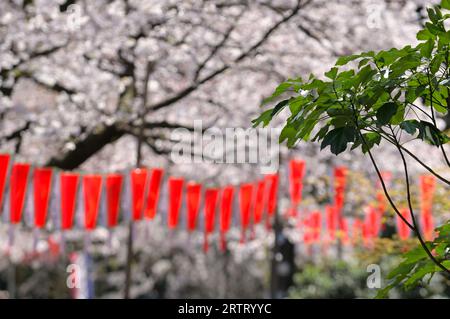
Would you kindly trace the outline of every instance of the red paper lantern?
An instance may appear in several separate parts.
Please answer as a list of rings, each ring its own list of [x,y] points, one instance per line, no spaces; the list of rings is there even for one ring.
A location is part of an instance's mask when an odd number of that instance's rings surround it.
[[[147,181],[147,177],[148,173],[147,169],[143,168],[139,168],[131,171],[131,180],[132,202],[132,219],[135,221],[142,219],[142,215],[144,203],[144,199]]]
[[[339,217],[340,217],[342,209],[344,205],[345,195],[346,182],[347,172],[347,168],[345,167],[340,166],[335,168],[334,173],[335,198],[335,206],[337,211],[336,212],[338,216]]]
[[[168,228],[173,229],[177,227],[179,218],[179,212],[181,207],[183,186],[184,180],[181,178],[170,177],[168,181],[169,191],[169,201],[170,199],[169,207]]]
[[[307,217],[303,219],[303,223],[302,223],[304,227],[303,234],[303,239],[306,244],[310,244],[319,242],[320,241],[321,231],[321,223],[322,225],[321,213],[318,211],[313,211]]]
[[[371,238],[375,238],[378,236],[381,229],[381,217],[379,211],[372,206],[370,205],[365,208],[366,217],[366,221],[365,222],[367,226],[367,229]]]
[[[266,225],[268,229],[271,227],[271,219],[272,217],[275,213],[277,205],[278,183],[278,174],[270,174],[265,176],[266,186],[267,192],[268,190],[267,201],[267,212]]]
[[[64,172],[60,174],[61,201],[61,226],[63,230],[67,230],[73,228],[73,223],[75,212],[78,184],[79,175],[76,173],[72,173]]]
[[[83,177],[84,200],[85,216],[85,229],[91,231],[96,227],[101,194],[102,184],[102,176],[98,175],[87,175]]]
[[[150,177],[149,188],[146,207],[145,212],[145,216],[150,219],[153,219],[156,215],[159,197],[161,181],[163,176],[164,170],[160,168],[154,168],[151,172]]]
[[[12,224],[16,224],[20,223],[24,206],[27,188],[28,180],[28,176],[30,169],[30,164],[22,163],[17,163],[12,166],[10,186],[10,220]]]
[[[210,188],[212,189],[207,189],[205,192],[205,207],[204,205],[205,213],[205,230],[207,233],[211,233],[214,231],[215,221],[215,214],[216,208],[219,192],[219,190],[214,188]]]
[[[259,224],[261,221],[263,216],[265,204],[265,189],[266,187],[265,180],[259,180],[256,186],[256,194],[254,203],[253,208],[253,219],[255,224]]]
[[[410,235],[411,231],[408,225],[403,221],[401,217],[396,214],[396,222],[398,235],[401,240],[407,240]],[[409,209],[404,208],[399,211],[402,216],[410,223],[411,223],[411,217]]]
[[[423,232],[423,237],[426,239],[424,240],[432,241],[435,235],[434,226],[434,222],[433,217],[431,213],[426,213],[421,215],[421,221]]]
[[[111,174],[106,177],[106,182],[107,216],[107,223],[108,227],[113,227],[117,226],[118,222],[119,213],[120,207],[120,199],[122,191],[123,181],[123,176],[119,174]]]
[[[33,175],[34,197],[34,222],[36,228],[42,228],[45,226],[47,217],[48,211],[49,202],[51,193],[52,169],[48,168],[35,168]]]
[[[301,160],[294,159],[290,161],[290,187],[291,201],[294,207],[301,203],[302,195],[302,190],[303,186],[302,181],[304,176],[305,168],[305,161]]]
[[[253,191],[253,185],[248,183],[241,185],[239,194],[240,200],[241,223],[242,231],[242,241],[246,240],[245,239],[245,234],[250,222],[250,214],[252,201]]]
[[[2,206],[4,190],[5,188],[6,180],[9,164],[10,159],[10,155],[8,154],[0,154],[0,215],[2,211],[2,209],[1,211]]]
[[[197,219],[198,214],[200,206],[201,194],[201,188],[202,188],[201,184],[191,182],[187,184],[186,190],[187,208],[187,227],[188,231],[192,232],[196,229]]]
[[[316,211],[312,213],[313,223],[313,238],[315,242],[320,242],[322,223],[322,216],[320,211]]]
[[[205,203],[204,207],[205,215],[205,224],[204,222],[205,230],[205,235],[204,250],[207,251],[209,246],[208,243],[208,236],[214,231],[215,225],[215,217],[216,207],[219,193],[219,189],[212,188],[210,189],[206,189],[205,194]]]
[[[436,186],[436,180],[434,176],[430,175],[421,175],[420,178],[421,200],[421,222],[424,234],[424,238],[427,240],[432,240],[434,236],[434,223],[432,215],[432,204],[435,190]]]
[[[312,244],[314,238],[313,229],[313,223],[312,216],[310,213],[310,215],[303,218],[303,223],[302,221],[303,227],[303,241],[305,245],[308,245]]]

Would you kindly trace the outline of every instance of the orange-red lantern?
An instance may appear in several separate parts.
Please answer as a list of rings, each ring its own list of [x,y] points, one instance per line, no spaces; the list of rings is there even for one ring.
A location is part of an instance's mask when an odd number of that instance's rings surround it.
[[[400,216],[396,215],[396,222],[398,235],[401,240],[405,240],[409,238],[411,231],[408,225],[404,222]],[[412,222],[410,213],[409,209],[404,208],[399,211],[402,216],[410,223]]]
[[[201,193],[201,188],[202,188],[201,184],[194,183],[189,181],[186,188],[187,212],[187,227],[188,231],[193,232],[196,228],[197,222],[197,218],[200,207]]]
[[[179,212],[181,207],[182,201],[182,196],[184,180],[183,178],[170,177],[168,181],[169,193],[169,207],[168,226],[170,229],[174,229],[177,227],[179,219]]]
[[[266,193],[265,189],[266,187],[265,180],[261,180],[257,182],[256,187],[256,196],[254,196],[253,215],[253,220],[255,224],[259,224],[262,220],[265,206],[265,193]]]
[[[100,203],[100,200],[102,188],[102,175],[84,175],[83,178],[84,201],[85,217],[85,226],[86,230],[90,231],[94,230],[97,224],[97,220]]]
[[[30,169],[30,164],[22,163],[17,163],[12,166],[10,188],[10,221],[12,224],[16,224],[20,223],[24,206],[27,189],[28,181],[28,177]]]
[[[211,189],[206,189],[205,194],[205,203],[204,207],[205,215],[205,220],[204,224],[205,228],[204,247],[204,252],[208,251],[209,245],[208,238],[210,234],[214,231],[215,225],[215,219],[217,202],[219,193],[219,189],[213,188],[209,188]]]
[[[75,173],[64,172],[60,174],[61,203],[61,226],[63,230],[68,230],[72,228],[75,214],[76,201],[77,195],[78,186],[79,174]]]
[[[245,241],[246,232],[250,222],[250,215],[253,193],[253,185],[248,183],[245,183],[240,186],[239,196],[240,202],[241,221],[242,233],[241,242]]]
[[[5,188],[6,180],[9,164],[10,159],[10,155],[8,154],[0,154],[0,215],[2,211],[3,196]]]
[[[33,173],[34,203],[34,223],[36,228],[43,228],[46,223],[50,198],[51,193],[52,169],[48,168],[36,168]]]
[[[151,170],[150,177],[149,186],[146,206],[145,211],[145,216],[149,219],[153,219],[156,215],[159,198],[160,191],[162,178],[164,173],[164,170],[160,168],[154,168]]]
[[[138,168],[131,171],[131,181],[132,203],[132,220],[137,221],[142,219],[143,208],[144,204],[144,199],[147,181],[147,177],[148,173],[146,168]]]
[[[120,200],[122,192],[123,182],[123,176],[119,174],[109,174],[106,178],[106,200],[107,208],[106,206],[107,214],[107,223],[108,227],[113,227],[117,226],[120,208]]]

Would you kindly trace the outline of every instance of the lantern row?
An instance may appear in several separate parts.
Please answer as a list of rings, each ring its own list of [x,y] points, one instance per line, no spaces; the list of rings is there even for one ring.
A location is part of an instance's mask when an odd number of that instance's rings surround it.
[[[187,182],[182,178],[170,176],[167,180],[168,198],[168,208],[167,225],[169,229],[177,229],[184,197],[186,204],[186,228],[191,232],[197,229],[198,218],[203,198],[204,249],[208,249],[209,237],[215,230],[217,210],[219,215],[220,247],[226,249],[226,235],[232,224],[234,196],[237,188],[238,193],[241,231],[241,241],[245,242],[249,228],[264,221],[267,228],[271,228],[271,222],[277,208],[278,182],[278,174],[269,174],[254,183],[244,183],[237,187],[230,185],[220,188],[205,188],[199,183]],[[60,228],[64,231],[73,229],[80,185],[84,212],[84,228],[89,232],[96,228],[101,204],[104,196],[107,227],[114,228],[119,224],[122,198],[129,196],[123,195],[127,176],[129,180],[131,193],[128,207],[131,220],[154,219],[157,214],[164,172],[161,168],[141,168],[132,170],[128,174],[86,175],[70,172],[60,172],[59,177],[59,218]],[[373,238],[378,237],[383,227],[383,216],[388,208],[379,184],[376,196],[378,202],[378,206],[368,205],[365,210],[365,219],[343,217],[347,179],[347,167],[334,167],[334,203],[325,207],[324,212],[316,211],[305,213],[300,219],[297,212],[302,200],[303,182],[306,164],[303,160],[294,159],[289,162],[289,189],[291,204],[285,215],[288,218],[295,218],[299,220],[298,225],[303,231],[303,241],[307,244],[320,242],[322,224],[326,224],[328,235],[327,240],[332,241],[338,238],[344,243],[354,243],[362,238],[364,243],[369,243]],[[9,193],[9,220],[12,225],[21,223],[28,190],[30,187],[33,198],[33,224],[35,228],[42,229],[47,225],[48,214],[55,172],[50,168],[33,168],[28,163],[11,163],[10,154],[0,154],[0,209],[4,200],[4,195]],[[435,180],[433,176],[420,176],[421,202],[421,222],[425,238],[429,240],[433,237],[432,201],[435,188]],[[410,236],[410,230],[400,217],[396,216],[397,235],[404,240]],[[411,218],[408,209],[401,209],[401,213],[409,222]],[[390,180],[391,174],[384,172],[384,179]],[[8,188],[6,183],[9,177]]]
[[[365,245],[370,245],[374,238],[378,237],[385,226],[383,217],[387,210],[388,205],[380,183],[377,183],[376,197],[378,204],[366,206],[364,210],[365,219],[355,218],[351,220],[343,216],[342,212],[344,207],[348,171],[346,167],[339,166],[334,168],[333,174],[334,186],[334,202],[330,205],[326,205],[324,213],[328,235],[325,241],[333,241],[338,237],[344,244],[360,242],[361,237]],[[421,208],[420,213],[421,229],[426,240],[432,240],[435,234],[434,229],[434,222],[432,214],[432,203],[437,181],[433,175],[421,175],[419,179]],[[289,162],[290,195],[291,199],[290,207],[284,216],[297,218],[297,211],[302,199],[303,181],[305,170],[305,164],[303,160],[294,159]],[[303,241],[307,244],[321,241],[322,213],[314,210],[299,220],[299,228],[303,228]],[[398,237],[402,240],[408,239],[412,231],[399,215],[395,215],[395,221]],[[411,215],[409,209],[401,208],[399,213],[411,224]],[[392,178],[391,172],[382,172],[383,179],[389,183]],[[352,227],[351,236],[349,228],[350,222]]]
[[[108,174],[104,176],[96,174],[82,175],[72,172],[60,172],[59,183],[60,227],[64,232],[73,228],[80,185],[84,212],[84,227],[88,232],[96,229],[103,193],[105,198],[106,224],[110,229],[117,226],[120,218],[121,204],[127,176],[123,174]],[[232,225],[233,205],[236,187],[229,185],[222,188],[205,188],[200,183],[186,182],[183,178],[170,176],[167,180],[168,198],[168,210],[167,225],[170,230],[178,228],[184,193],[186,204],[186,227],[189,232],[196,230],[201,204],[203,198],[205,249],[208,249],[208,236],[215,231],[216,219],[216,212],[219,211],[221,247],[226,248],[226,235]],[[5,193],[9,193],[9,220],[12,225],[21,223],[28,190],[30,187],[33,197],[33,226],[38,229],[44,228],[47,224],[50,202],[52,195],[52,185],[55,178],[52,168],[33,168],[27,163],[11,163],[9,154],[0,154],[0,208]],[[245,241],[249,227],[264,222],[268,228],[276,208],[278,185],[278,174],[268,174],[255,183],[244,183],[239,186],[238,191],[242,241]],[[139,168],[130,171],[128,176],[131,190],[131,199],[130,204],[131,220],[154,219],[157,214],[164,172],[161,168]],[[5,187],[9,176],[9,187]]]

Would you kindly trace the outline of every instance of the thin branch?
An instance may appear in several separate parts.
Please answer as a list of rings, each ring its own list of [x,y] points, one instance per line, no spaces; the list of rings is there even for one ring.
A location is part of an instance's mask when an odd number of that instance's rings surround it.
[[[369,157],[375,169],[383,189],[383,191],[391,206],[394,210],[395,212],[402,220],[411,230],[415,231],[415,230],[414,226],[409,223],[406,219],[400,212],[393,201],[389,193],[385,184],[384,179],[373,156],[369,146],[364,136],[358,128],[359,127],[357,115],[355,107],[352,102],[351,104],[352,108],[355,122],[356,128],[363,143],[366,146]]]
[[[425,251],[431,260],[441,269],[448,274],[450,274],[450,270],[448,269],[441,263],[435,258],[427,246],[420,232],[420,229],[415,217],[414,211],[412,206],[410,186],[409,175],[408,170],[407,163],[402,150],[397,139],[394,137],[396,144],[398,150],[402,160],[404,169],[406,186],[407,192],[407,200],[409,208],[412,221],[416,235],[422,247]]]

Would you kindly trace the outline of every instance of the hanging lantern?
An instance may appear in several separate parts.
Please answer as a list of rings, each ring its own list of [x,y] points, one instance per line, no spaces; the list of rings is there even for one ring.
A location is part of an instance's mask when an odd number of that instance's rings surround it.
[[[381,217],[379,211],[376,209],[371,205],[370,205],[365,208],[366,219],[365,223],[366,223],[370,238],[377,238],[381,229]]]
[[[313,238],[315,242],[320,242],[322,225],[322,215],[320,211],[315,211],[313,214],[313,224],[314,232],[313,230],[314,235]]]
[[[347,178],[347,168],[342,166],[334,168],[334,175],[335,197],[335,205],[337,216],[340,217],[344,204],[345,197],[345,193]]]
[[[90,231],[95,229],[97,222],[98,213],[100,204],[100,200],[102,187],[102,176],[98,175],[84,175],[83,178],[84,202],[85,214],[85,228]]]
[[[41,228],[45,227],[47,217],[51,191],[52,176],[53,172],[51,168],[36,168],[33,173],[34,203],[34,223],[36,228]]]
[[[303,240],[304,244],[308,246],[309,245],[313,243],[314,239],[314,234],[313,230],[314,226],[314,222],[312,214],[308,214],[310,215],[304,217],[302,222],[303,228]]]
[[[145,216],[150,219],[153,219],[156,215],[159,198],[160,189],[161,187],[161,183],[164,172],[164,170],[160,168],[153,168],[150,174],[150,178],[148,194],[145,212]]]
[[[278,183],[278,174],[270,174],[265,176],[266,186],[267,184],[266,188],[268,192],[267,199],[267,210],[266,223],[267,229],[271,228],[271,220],[274,215],[276,211],[277,205]]]
[[[226,250],[226,234],[230,228],[231,224],[232,212],[232,205],[233,201],[234,189],[232,186],[225,186],[222,192],[221,202],[220,225],[221,246],[221,250],[224,251]]]
[[[146,168],[139,168],[131,171],[131,180],[132,202],[132,220],[137,221],[142,219],[142,214],[143,210],[144,200],[145,193],[147,181],[147,177],[148,173]]]
[[[61,201],[61,226],[63,230],[68,230],[73,227],[73,223],[75,212],[78,184],[79,175],[76,173],[62,172],[60,175]]]
[[[204,224],[205,228],[204,247],[204,252],[208,251],[209,245],[208,238],[210,234],[214,231],[215,225],[215,214],[216,208],[219,192],[219,190],[214,188],[206,189],[205,194],[205,203],[204,207],[205,215],[205,220]]]
[[[263,216],[265,204],[265,191],[266,185],[264,180],[259,180],[256,186],[256,194],[254,203],[253,208],[253,220],[255,224],[259,224],[261,221]]]
[[[10,220],[11,224],[16,224],[20,223],[24,206],[27,189],[28,181],[28,177],[30,169],[30,164],[22,163],[17,163],[12,166],[10,186]]]
[[[426,213],[421,215],[421,221],[423,232],[423,237],[428,241],[432,241],[435,236],[434,226],[434,222],[433,217],[431,213]]]
[[[6,181],[8,170],[10,158],[10,154],[0,154],[0,215],[2,211],[3,195],[4,197],[4,194]]]
[[[431,211],[433,198],[436,186],[436,181],[434,176],[430,175],[421,175],[420,178],[421,201],[421,207],[422,211]]]
[[[250,221],[250,214],[252,201],[253,191],[253,185],[248,183],[246,184],[242,184],[240,188],[239,199],[240,199],[240,203],[241,221],[242,233],[241,242],[245,241],[246,231],[249,225]]]
[[[179,218],[179,212],[181,207],[182,201],[182,194],[184,181],[182,178],[170,177],[168,181],[169,193],[169,200],[170,198],[169,208],[168,225],[169,229],[174,229],[177,227]]]
[[[198,212],[199,212],[201,196],[201,191],[202,187],[201,184],[191,182],[187,184],[186,190],[187,210],[187,228],[190,233],[196,229]]]
[[[430,175],[420,175],[421,205],[421,222],[425,240],[432,240],[434,237],[434,223],[432,213],[432,206],[436,185],[436,180],[434,176]]]
[[[119,174],[109,174],[106,178],[106,182],[107,218],[107,225],[111,228],[117,226],[120,208],[120,200],[122,192],[123,182],[123,176]]]
[[[302,199],[303,181],[305,170],[305,161],[296,159],[292,159],[289,164],[290,168],[289,180],[290,178],[290,188],[291,202],[293,210],[289,210],[295,215],[290,217],[296,217],[296,210]]]
[[[409,238],[411,231],[407,224],[401,219],[401,217],[396,214],[396,222],[398,235],[401,240],[405,240]],[[411,223],[411,217],[409,209],[404,208],[399,211],[402,216],[410,223]]]

